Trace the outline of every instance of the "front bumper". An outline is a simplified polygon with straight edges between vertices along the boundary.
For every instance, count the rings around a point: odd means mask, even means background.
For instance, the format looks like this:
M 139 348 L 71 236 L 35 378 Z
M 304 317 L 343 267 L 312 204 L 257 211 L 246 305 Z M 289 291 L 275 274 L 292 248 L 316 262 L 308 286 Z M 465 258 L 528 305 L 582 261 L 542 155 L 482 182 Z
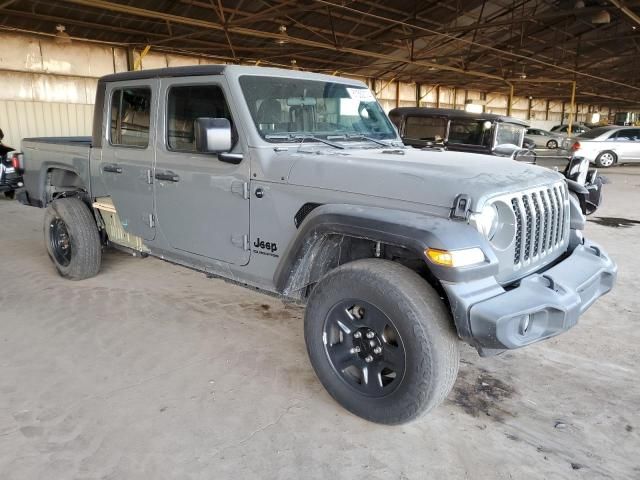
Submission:
M 504 350 L 518 348 L 562 333 L 576 324 L 580 315 L 585 311 L 600 297 L 612 289 L 617 273 L 617 266 L 597 244 L 587 240 L 577 246 L 571 254 L 562 261 L 544 272 L 533 274 L 522 279 L 517 287 L 506 290 L 492 280 L 486 279 L 465 284 L 449 284 L 443 285 L 448 295 L 460 336 L 478 349 L 479 353 L 484 356 L 499 353 Z

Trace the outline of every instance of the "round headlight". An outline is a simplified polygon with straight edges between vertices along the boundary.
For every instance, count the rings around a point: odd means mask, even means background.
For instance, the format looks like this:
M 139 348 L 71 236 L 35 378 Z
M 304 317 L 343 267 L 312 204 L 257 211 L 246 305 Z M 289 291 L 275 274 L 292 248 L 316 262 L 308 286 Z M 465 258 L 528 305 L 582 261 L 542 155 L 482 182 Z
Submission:
M 493 204 L 484 206 L 481 212 L 474 217 L 476 228 L 490 240 L 494 237 L 499 225 L 499 216 L 497 208 Z

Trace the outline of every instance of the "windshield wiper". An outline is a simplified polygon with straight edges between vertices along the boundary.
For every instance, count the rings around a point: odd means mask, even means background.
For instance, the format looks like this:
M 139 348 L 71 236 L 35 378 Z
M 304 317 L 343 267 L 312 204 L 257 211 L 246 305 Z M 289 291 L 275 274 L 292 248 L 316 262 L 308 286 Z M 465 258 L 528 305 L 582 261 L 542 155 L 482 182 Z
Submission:
M 388 143 L 382 141 L 382 140 L 377 139 L 361 134 L 345 134 L 345 138 L 348 139 L 360 139 L 369 141 L 385 147 L 388 147 L 393 145 Z
M 300 144 L 304 143 L 306 139 L 307 140 L 317 141 L 338 149 L 344 149 L 345 147 L 341 145 L 322 138 L 311 135 L 305 134 L 267 134 L 264 138 L 274 140 L 281 139 L 287 141 L 296 140 L 300 140 Z

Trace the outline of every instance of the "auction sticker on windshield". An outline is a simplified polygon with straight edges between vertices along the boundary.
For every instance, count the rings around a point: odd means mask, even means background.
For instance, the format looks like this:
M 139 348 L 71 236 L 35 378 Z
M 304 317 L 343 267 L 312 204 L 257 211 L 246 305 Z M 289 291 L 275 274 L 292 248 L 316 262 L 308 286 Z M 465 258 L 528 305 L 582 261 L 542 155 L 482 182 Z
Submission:
M 368 102 L 376 100 L 370 90 L 365 88 L 347 88 L 346 89 L 349 95 L 353 99 Z

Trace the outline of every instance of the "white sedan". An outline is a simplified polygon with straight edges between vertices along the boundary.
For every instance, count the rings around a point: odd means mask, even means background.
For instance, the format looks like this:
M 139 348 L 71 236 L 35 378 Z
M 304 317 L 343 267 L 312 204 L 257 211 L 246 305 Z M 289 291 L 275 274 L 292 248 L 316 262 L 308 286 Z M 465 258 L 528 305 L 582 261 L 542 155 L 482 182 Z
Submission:
M 611 127 L 601 127 L 593 129 L 575 138 L 575 142 L 572 149 L 574 156 L 580 156 L 588 159 L 591 163 L 595 163 L 598 167 L 607 168 L 617 163 L 636 162 L 640 162 L 640 127 L 627 127 L 613 126 Z
M 566 136 L 559 134 L 536 128 L 528 128 L 526 132 L 526 137 L 532 139 L 535 143 L 537 147 L 553 149 L 556 149 L 563 146 Z

